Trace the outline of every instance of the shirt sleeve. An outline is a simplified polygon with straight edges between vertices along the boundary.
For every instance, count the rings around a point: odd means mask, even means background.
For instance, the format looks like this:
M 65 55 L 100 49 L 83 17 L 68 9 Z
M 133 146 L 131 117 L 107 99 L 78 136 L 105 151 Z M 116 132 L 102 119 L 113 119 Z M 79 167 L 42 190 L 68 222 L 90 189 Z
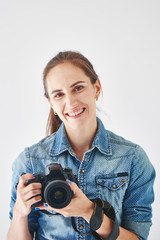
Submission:
M 151 217 L 152 219 L 152 209 L 151 204 L 153 203 L 154 199 L 153 185 L 155 177 L 155 171 L 152 165 L 143 149 L 139 146 L 136 147 L 135 155 L 133 158 L 130 175 L 130 180 L 128 188 L 126 192 L 123 204 L 122 227 L 131 231 L 135 233 L 140 240 L 146 240 L 149 234 L 150 227 L 152 224 Z
M 30 162 L 27 149 L 25 149 L 24 152 L 22 152 L 14 162 L 12 165 L 12 183 L 11 194 L 10 209 L 9 216 L 10 220 L 12 220 L 13 214 L 13 210 L 16 200 L 17 193 L 16 186 L 19 181 L 19 179 L 23 172 L 24 173 L 33 173 L 32 167 Z M 30 232 L 32 235 L 33 236 L 37 229 L 38 225 L 38 213 L 34 210 L 32 210 L 28 217 L 28 224 Z

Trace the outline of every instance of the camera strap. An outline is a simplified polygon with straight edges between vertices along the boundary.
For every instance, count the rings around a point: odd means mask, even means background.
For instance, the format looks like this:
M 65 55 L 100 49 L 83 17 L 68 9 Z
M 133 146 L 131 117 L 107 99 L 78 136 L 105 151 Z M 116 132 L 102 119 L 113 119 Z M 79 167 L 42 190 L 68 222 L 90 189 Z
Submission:
M 94 239 L 101 240 L 101 237 L 95 232 L 91 230 L 87 233 L 83 233 L 83 235 L 87 235 L 91 234 L 96 238 Z M 54 214 L 49 212 L 46 210 L 38 210 L 44 214 L 48 215 L 50 217 L 56 215 L 60 215 L 62 214 L 56 213 Z M 71 217 L 71 221 L 73 229 L 77 232 L 81 234 L 77 229 L 76 226 L 74 219 L 74 217 Z
M 101 225 L 101 224 L 103 220 L 103 212 L 113 223 L 113 225 L 112 230 L 110 234 L 107 238 L 107 240 L 116 240 L 119 235 L 119 225 L 117 221 L 116 215 L 113 207 L 106 201 L 99 199 L 92 199 L 90 200 L 94 202 L 94 210 L 90 220 L 89 227 L 90 225 L 90 231 L 87 233 L 81 233 L 76 227 L 74 217 L 71 217 L 72 226 L 74 229 L 74 230 L 80 234 L 86 235 L 91 234 L 96 238 L 94 239 L 100 240 L 102 239 L 96 231 Z
M 100 240 L 102 239 L 96 231 L 101 225 L 103 219 L 102 217 L 102 221 L 98 221 L 100 220 L 96 217 L 98 216 L 99 217 L 102 212 L 113 222 L 113 225 L 112 230 L 110 234 L 107 239 L 108 240 L 116 240 L 119 235 L 119 226 L 114 209 L 108 202 L 100 199 L 92 199 L 90 200 L 94 202 L 94 210 L 90 220 L 89 227 L 90 225 L 90 231 L 86 233 L 83 233 L 78 230 L 75 223 L 75 217 L 71 217 L 71 221 L 73 229 L 77 232 L 82 235 L 87 235 L 92 234 L 95 238 L 96 240 Z M 51 213 L 46 210 L 40 210 L 40 212 L 41 212 L 48 215 L 49 216 L 60 215 L 62 214 L 56 213 Z

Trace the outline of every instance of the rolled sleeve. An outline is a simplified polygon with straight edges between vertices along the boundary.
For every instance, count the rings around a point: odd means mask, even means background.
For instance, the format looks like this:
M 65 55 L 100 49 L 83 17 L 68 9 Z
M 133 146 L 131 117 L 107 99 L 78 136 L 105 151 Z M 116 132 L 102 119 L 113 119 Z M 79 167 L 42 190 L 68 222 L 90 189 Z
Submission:
M 33 173 L 31 165 L 29 159 L 27 155 L 27 149 L 25 149 L 18 157 L 14 162 L 12 165 L 12 173 L 13 171 L 12 178 L 12 182 L 11 197 L 10 206 L 9 217 L 11 221 L 13 216 L 13 211 L 16 200 L 17 194 L 16 185 L 19 181 L 19 179 L 22 173 Z M 33 235 L 37 228 L 37 225 L 38 213 L 35 212 L 35 210 L 32 210 L 28 217 L 28 223 L 29 229 L 33 237 Z
M 154 197 L 153 186 L 155 178 L 155 171 L 152 165 L 143 149 L 139 146 L 136 147 L 135 155 L 132 162 L 131 172 L 129 185 L 125 195 L 123 207 L 122 226 L 127 229 L 135 233 L 139 238 L 144 240 L 147 239 L 152 222 L 151 220 L 152 216 L 152 209 L 151 205 L 154 201 Z
M 130 221 L 123 222 L 124 226 L 123 227 L 128 230 L 136 234 L 139 239 L 140 240 L 147 240 L 148 234 L 149 236 L 149 231 L 152 224 L 150 223 L 152 222 L 137 222 L 131 221 Z

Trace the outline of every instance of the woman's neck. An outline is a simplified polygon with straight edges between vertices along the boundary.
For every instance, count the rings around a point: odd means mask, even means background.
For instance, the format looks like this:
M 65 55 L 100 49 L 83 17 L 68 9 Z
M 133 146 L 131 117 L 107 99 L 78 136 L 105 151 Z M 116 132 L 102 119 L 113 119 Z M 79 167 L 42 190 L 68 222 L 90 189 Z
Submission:
M 74 129 L 69 129 L 68 131 L 66 130 L 69 141 L 73 150 L 78 157 L 79 157 L 81 161 L 83 158 L 84 153 L 90 149 L 92 145 L 92 143 L 96 134 L 97 130 L 97 119 L 95 123 L 85 128 L 76 130 Z

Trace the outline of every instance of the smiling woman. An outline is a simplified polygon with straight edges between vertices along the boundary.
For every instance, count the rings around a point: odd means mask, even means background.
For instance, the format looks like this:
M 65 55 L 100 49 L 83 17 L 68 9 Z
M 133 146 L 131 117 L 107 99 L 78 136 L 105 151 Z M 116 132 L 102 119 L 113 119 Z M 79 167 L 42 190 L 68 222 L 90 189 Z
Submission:
M 56 66 L 50 70 L 46 78 L 46 90 L 47 88 L 49 98 L 48 99 L 52 109 L 57 113 L 57 115 L 61 120 L 64 123 L 67 134 L 70 139 L 72 139 L 72 135 L 76 132 L 77 136 L 81 135 L 81 131 L 84 130 L 86 134 L 94 136 L 97 128 L 96 113 L 96 100 L 100 93 L 100 83 L 98 79 L 93 84 L 89 77 L 85 74 L 83 70 L 76 66 L 70 63 L 61 63 Z
M 89 240 L 100 239 L 119 240 L 138 239 L 142 240 L 147 239 L 151 225 L 152 211 L 151 205 L 154 199 L 153 186 L 155 175 L 155 171 L 151 163 L 143 149 L 138 145 L 121 137 L 106 129 L 101 121 L 96 115 L 96 102 L 101 92 L 101 86 L 100 81 L 92 65 L 82 54 L 75 52 L 68 51 L 66 52 L 61 52 L 56 56 L 46 65 L 43 75 L 43 80 L 45 95 L 51 107 L 47 128 L 47 137 L 22 152 L 13 164 L 13 184 L 12 189 L 10 217 L 12 221 L 8 234 L 8 240 L 30 240 L 34 238 L 38 240 L 45 239 L 53 240 L 70 239 L 76 240 L 79 239 Z M 67 199 L 67 192 L 57 187 L 59 181 L 61 186 L 68 186 L 65 188 L 70 190 L 70 199 L 68 205 L 63 208 L 51 206 L 46 197 L 47 188 L 54 184 L 57 194 L 50 194 L 49 199 L 56 200 L 56 206 L 64 199 Z M 75 174 L 68 174 L 71 172 Z
M 55 114 L 57 111 L 52 104 L 52 100 L 62 98 L 65 81 L 65 78 L 67 83 L 69 79 L 70 85 L 70 92 L 75 93 L 75 94 L 83 91 L 83 88 L 87 87 L 86 84 L 94 86 L 97 82 L 99 90 L 98 96 L 95 97 L 97 101 L 101 90 L 100 83 L 98 79 L 98 76 L 95 71 L 91 63 L 81 54 L 77 52 L 68 51 L 66 52 L 61 52 L 56 56 L 52 59 L 49 62 L 46 66 L 43 73 L 43 81 L 45 92 L 45 97 L 49 100 L 51 104 L 51 108 L 48 120 L 47 129 L 46 133 L 49 135 L 58 130 L 59 127 L 62 121 L 59 115 Z M 72 108 L 71 115 L 74 114 Z M 88 98 L 91 93 L 88 93 Z M 54 78 L 56 73 L 56 79 Z M 61 88 L 57 88 L 58 85 Z M 62 84 L 62 80 L 64 81 Z

